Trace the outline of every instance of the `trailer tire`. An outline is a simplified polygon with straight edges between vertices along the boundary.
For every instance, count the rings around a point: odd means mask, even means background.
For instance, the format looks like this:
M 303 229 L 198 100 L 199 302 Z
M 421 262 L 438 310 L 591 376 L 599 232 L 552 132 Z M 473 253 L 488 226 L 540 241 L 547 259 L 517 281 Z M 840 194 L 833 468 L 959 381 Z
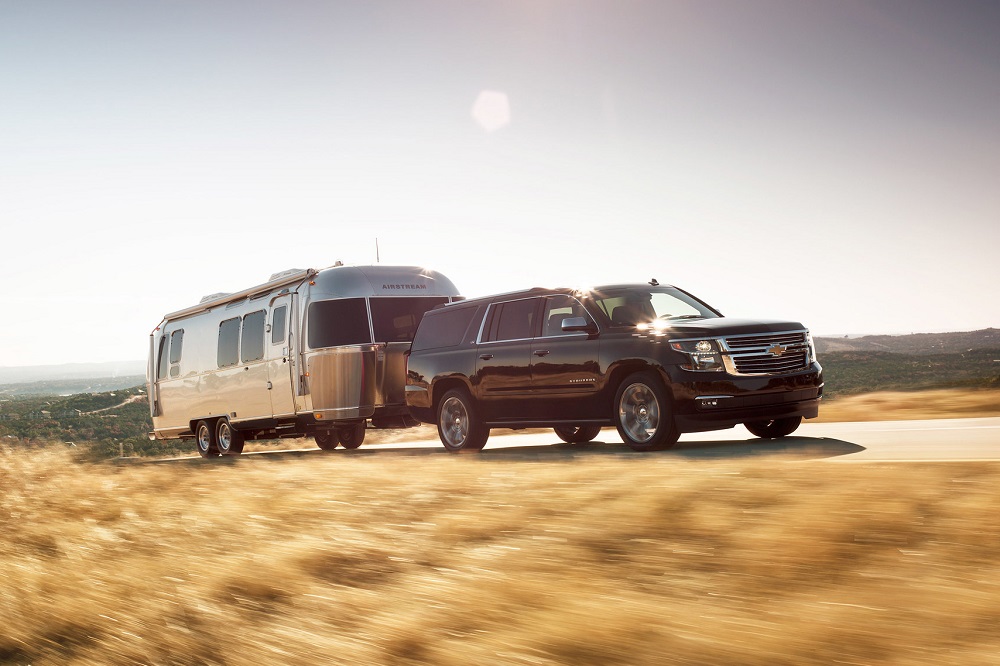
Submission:
M 220 455 L 239 455 L 243 452 L 245 438 L 243 434 L 233 428 L 227 418 L 220 418 L 216 424 L 215 433 L 216 446 Z
M 207 421 L 203 420 L 198 422 L 195 428 L 195 438 L 197 449 L 202 458 L 207 458 L 217 457 L 219 454 L 216 441 L 216 436 L 214 430 Z
M 365 438 L 366 422 L 362 422 L 344 427 L 338 429 L 338 435 L 342 446 L 346 449 L 355 449 L 361 446 Z
M 321 450 L 328 451 L 336 449 L 339 444 L 339 438 L 336 430 L 329 430 L 318 431 L 314 433 L 314 439 L 317 445 Z

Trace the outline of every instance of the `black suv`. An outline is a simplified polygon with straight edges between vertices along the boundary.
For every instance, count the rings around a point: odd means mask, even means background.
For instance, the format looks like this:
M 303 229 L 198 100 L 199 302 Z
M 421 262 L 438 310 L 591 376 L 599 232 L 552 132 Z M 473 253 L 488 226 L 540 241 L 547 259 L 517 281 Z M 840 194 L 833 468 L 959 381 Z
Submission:
M 723 429 L 742 423 L 755 435 L 769 439 L 789 435 L 806 418 L 816 418 L 824 381 L 809 332 L 798 322 L 729 319 L 688 292 L 652 281 L 643 285 L 614 285 L 585 290 L 535 289 L 451 303 L 426 312 L 418 328 L 407 361 L 406 402 L 415 419 L 436 424 L 443 444 L 450 451 L 482 449 L 492 428 L 552 427 L 566 443 L 594 440 L 603 426 L 615 425 L 624 442 L 637 452 L 671 448 L 681 433 Z

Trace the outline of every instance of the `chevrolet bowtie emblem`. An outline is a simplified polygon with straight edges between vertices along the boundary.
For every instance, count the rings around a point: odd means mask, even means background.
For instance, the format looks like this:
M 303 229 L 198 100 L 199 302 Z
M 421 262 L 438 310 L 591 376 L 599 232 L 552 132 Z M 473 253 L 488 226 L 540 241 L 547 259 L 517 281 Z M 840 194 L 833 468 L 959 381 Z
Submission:
M 770 354 L 775 357 L 779 357 L 789 349 L 779 344 L 776 344 L 766 350 Z

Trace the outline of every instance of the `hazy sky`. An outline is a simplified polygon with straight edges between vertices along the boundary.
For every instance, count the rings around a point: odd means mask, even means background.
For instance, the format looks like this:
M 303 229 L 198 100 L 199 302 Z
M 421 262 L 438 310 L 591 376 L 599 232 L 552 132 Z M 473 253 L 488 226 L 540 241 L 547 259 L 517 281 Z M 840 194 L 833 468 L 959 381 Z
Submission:
M 990 0 L 765 1 L 487 0 L 424 1 L 0 0 L 0 274 L 5 304 L 0 337 L 0 366 L 145 358 L 149 334 L 165 313 L 193 304 L 204 294 L 248 288 L 283 268 L 374 263 L 377 237 L 383 264 L 419 264 L 442 271 L 469 297 L 537 285 L 580 285 L 656 279 L 691 290 L 727 315 L 791 317 L 822 334 L 971 330 L 1000 324 L 1000 3 Z M 489 132 L 473 119 L 472 107 L 482 90 L 505 94 L 510 123 Z

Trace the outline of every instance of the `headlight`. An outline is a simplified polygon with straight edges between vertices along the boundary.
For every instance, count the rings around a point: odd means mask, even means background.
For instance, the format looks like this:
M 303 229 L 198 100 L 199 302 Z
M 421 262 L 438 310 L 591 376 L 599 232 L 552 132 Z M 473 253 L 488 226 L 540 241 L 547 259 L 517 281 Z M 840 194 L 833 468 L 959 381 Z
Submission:
M 724 371 L 724 365 L 717 341 L 713 339 L 670 341 L 671 348 L 686 355 L 690 363 L 682 364 L 683 368 L 694 371 Z
M 807 331 L 806 334 L 806 343 L 808 348 L 809 358 L 810 362 L 813 363 L 817 362 L 817 358 L 815 344 L 811 332 Z

